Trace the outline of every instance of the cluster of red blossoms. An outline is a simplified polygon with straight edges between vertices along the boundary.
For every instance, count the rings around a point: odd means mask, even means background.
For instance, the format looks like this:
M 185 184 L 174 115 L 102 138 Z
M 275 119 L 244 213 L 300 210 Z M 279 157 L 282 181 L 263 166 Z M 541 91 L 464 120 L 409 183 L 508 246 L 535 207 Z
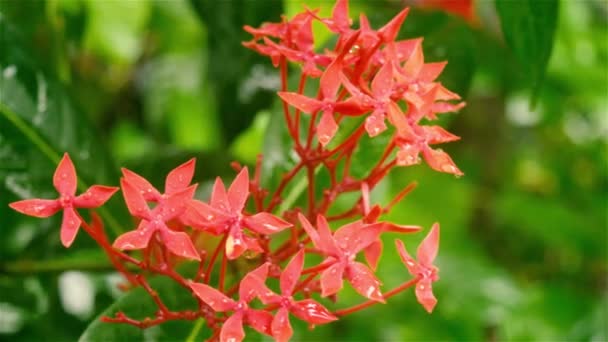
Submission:
M 433 264 L 439 245 L 439 225 L 435 224 L 419 246 L 416 260 L 411 257 L 401 240 L 395 240 L 398 253 L 412 277 L 393 289 L 383 292 L 375 273 L 383 248 L 381 237 L 388 233 L 414 233 L 422 228 L 379 220 L 416 185 L 406 186 L 386 207 L 370 202 L 370 191 L 396 167 L 420 163 L 420 153 L 431 169 L 456 175 L 462 174 L 447 153 L 429 146 L 459 139 L 438 126 L 422 125 L 421 120 L 432 121 L 437 114 L 460 110 L 459 97 L 435 81 L 446 63 L 424 63 L 421 39 L 395 40 L 409 10 L 404 10 L 382 28 L 373 30 L 364 14 L 360 16 L 358 30 L 351 27 L 347 0 L 337 0 L 331 18 L 321 18 L 315 10 L 307 10 L 279 23 L 265 23 L 259 28 L 244 27 L 254 38 L 244 45 L 270 58 L 281 71 L 283 112 L 297 161 L 273 189 L 265 188 L 261 181 L 263 158 L 259 158 L 252 177 L 246 167 L 233 164 L 238 174 L 228 188 L 218 177 L 207 202 L 195 198 L 196 184 L 191 184 L 196 166 L 193 159 L 177 167 L 166 176 L 164 194 L 135 172 L 123 168 L 120 188 L 129 211 L 135 220 L 136 228 L 119 236 L 110 244 L 101 218 L 92 210 L 89 223 L 76 209 L 92 209 L 102 206 L 119 188 L 95 185 L 78 196 L 76 171 L 67 153 L 60 162 L 52 181 L 60 196 L 57 200 L 33 199 L 11 203 L 12 208 L 26 215 L 48 217 L 63 209 L 61 242 L 69 248 L 81 226 L 101 247 L 132 287 L 142 286 L 159 306 L 155 316 L 136 320 L 121 311 L 103 321 L 130 324 L 142 328 L 177 319 L 202 319 L 212 332 L 211 340 L 240 341 L 245 337 L 243 326 L 248 326 L 279 341 L 289 340 L 292 335 L 290 315 L 313 326 L 327 323 L 380 302 L 413 286 L 419 302 L 431 313 L 437 301 L 432 292 L 432 283 L 438 279 L 438 270 Z M 164 305 L 161 294 L 156 292 L 147 280 L 150 275 L 165 275 L 196 296 L 199 310 L 173 311 Z M 366 134 L 370 137 L 389 136 L 384 152 L 363 178 L 352 175 L 353 158 Z M 335 46 L 322 52 L 316 51 L 311 27 L 315 20 L 337 35 Z M 349 308 L 328 309 L 327 304 L 335 305 L 345 279 L 366 301 Z M 297 91 L 288 90 L 290 62 L 302 66 Z M 358 195 L 358 200 L 346 210 L 336 205 L 337 199 L 347 193 Z M 183 263 L 197 264 L 196 272 L 178 271 L 176 266 Z M 318 82 L 316 95 L 305 95 L 306 82 Z M 320 169 L 329 175 L 329 185 L 316 182 Z M 229 266 L 247 274 L 241 278 L 226 275 Z M 306 180 L 306 188 L 299 194 L 297 180 Z M 347 134 L 338 134 L 341 127 L 356 127 Z M 284 198 L 287 191 L 297 199 L 289 204 Z

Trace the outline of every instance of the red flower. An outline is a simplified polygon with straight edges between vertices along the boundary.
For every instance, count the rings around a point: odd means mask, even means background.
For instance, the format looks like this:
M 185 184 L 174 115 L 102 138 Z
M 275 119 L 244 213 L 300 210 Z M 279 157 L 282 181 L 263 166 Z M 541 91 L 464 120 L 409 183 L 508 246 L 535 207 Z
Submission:
M 155 202 L 159 202 L 165 197 L 174 194 L 187 188 L 189 185 L 194 175 L 196 160 L 193 158 L 169 172 L 165 181 L 165 194 L 163 195 L 152 185 L 144 178 L 136 173 L 125 168 L 122 168 L 122 172 L 124 177 L 136 190 L 140 192 L 146 201 Z
M 237 176 L 227 191 L 221 179 L 217 178 L 212 190 L 211 198 L 209 204 L 199 201 L 192 202 L 184 220 L 195 227 L 203 229 L 215 234 L 228 233 L 225 248 L 226 254 L 230 260 L 237 258 L 247 250 L 262 251 L 256 240 L 244 234 L 243 228 L 246 227 L 259 234 L 269 235 L 279 232 L 293 225 L 267 212 L 261 212 L 254 215 L 244 215 L 243 211 L 249 195 L 249 176 L 247 168 L 243 168 Z
M 432 290 L 432 283 L 439 279 L 438 273 L 439 269 L 432 264 L 438 251 L 440 229 L 438 223 L 435 223 L 431 230 L 418 247 L 417 254 L 417 261 L 412 258 L 407 251 L 402 241 L 396 239 L 396 245 L 402 261 L 412 275 L 419 278 L 416 288 L 416 296 L 420 304 L 431 314 L 437 302 Z
M 324 262 L 331 265 L 321 273 L 322 296 L 326 297 L 336 293 L 343 287 L 343 278 L 347 279 L 356 291 L 363 296 L 381 302 L 385 302 L 379 289 L 380 283 L 369 268 L 365 265 L 354 260 L 357 254 L 378 239 L 383 227 L 381 223 L 373 224 L 365 224 L 359 221 L 348 224 L 335 231 L 333 235 L 325 218 L 321 215 L 317 215 L 317 228 L 316 230 L 303 215 L 298 214 L 303 227 L 316 247 L 328 257 Z
M 147 204 L 144 195 L 154 193 L 140 190 L 124 178 L 121 178 L 121 185 L 126 204 L 130 213 L 134 216 L 142 219 L 136 230 L 122 234 L 114 242 L 113 247 L 123 250 L 129 250 L 142 249 L 147 247 L 152 236 L 158 232 L 161 239 L 169 251 L 176 255 L 195 260 L 201 259 L 187 233 L 174 231 L 167 226 L 167 222 L 176 218 L 184 212 L 189 201 L 191 201 L 197 186 L 198 185 L 194 185 L 168 195 L 165 194 L 158 198 L 159 202 L 151 211 Z
M 60 197 L 54 200 L 42 199 L 32 199 L 13 202 L 9 206 L 15 210 L 27 215 L 43 218 L 48 217 L 53 215 L 62 209 L 64 210 L 60 234 L 62 243 L 65 247 L 69 247 L 73 242 L 81 224 L 81 220 L 75 209 L 78 208 L 95 208 L 104 204 L 118 189 L 117 187 L 112 187 L 97 185 L 92 186 L 79 196 L 75 196 L 77 188 L 77 178 L 74 166 L 68 154 L 66 152 L 58 165 L 53 177 L 53 182 L 54 186 L 59 193 Z
M 265 304 L 279 304 L 280 308 L 273 319 L 271 329 L 272 335 L 276 341 L 288 341 L 293 333 L 289 319 L 289 312 L 298 318 L 311 324 L 324 324 L 338 319 L 333 315 L 323 306 L 319 303 L 311 299 L 306 299 L 298 301 L 294 300 L 293 294 L 302 271 L 304 262 L 304 250 L 300 250 L 292 259 L 281 274 L 280 279 L 280 283 L 281 295 L 278 295 L 269 290 L 264 284 L 265 278 L 261 279 L 261 286 L 258 284 L 259 298 Z
M 246 275 L 240 282 L 239 291 L 239 301 L 236 301 L 217 290 L 205 284 L 199 283 L 191 283 L 190 286 L 195 295 L 217 312 L 223 312 L 232 311 L 234 312 L 223 324 L 220 334 L 220 341 L 225 342 L 235 342 L 242 341 L 244 337 L 243 323 L 247 324 L 259 332 L 264 334 L 271 335 L 270 330 L 272 319 L 272 315 L 266 311 L 251 309 L 248 305 L 265 287 L 261 281 L 266 278 L 268 271 L 268 264 L 264 264 Z

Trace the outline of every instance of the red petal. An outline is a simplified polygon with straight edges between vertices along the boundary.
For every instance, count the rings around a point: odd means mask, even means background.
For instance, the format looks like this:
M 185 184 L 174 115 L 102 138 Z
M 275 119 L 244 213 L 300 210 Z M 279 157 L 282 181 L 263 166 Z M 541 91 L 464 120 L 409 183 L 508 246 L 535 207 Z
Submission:
M 272 322 L 272 335 L 277 342 L 286 342 L 290 339 L 293 334 L 293 331 L 289 319 L 289 312 L 287 308 L 281 307 L 276 314 Z
M 406 8 L 398 14 L 388 23 L 380 29 L 379 28 L 378 32 L 382 37 L 385 42 L 393 42 L 396 38 L 403 23 L 409 12 L 409 8 Z
M 190 238 L 186 233 L 182 232 L 176 232 L 167 228 L 160 230 L 160 234 L 164 244 L 169 251 L 175 255 L 185 258 L 195 260 L 200 260 L 200 256 L 192 242 Z
M 455 141 L 461 138 L 447 131 L 439 126 L 421 126 L 425 139 L 428 144 L 437 144 Z
M 160 213 L 164 221 L 166 222 L 182 214 L 186 209 L 189 203 L 192 199 L 197 187 L 197 183 L 191 186 L 178 192 L 172 194 L 161 202 L 154 210 L 154 214 L 157 214 L 160 210 Z
M 408 270 L 412 275 L 417 276 L 418 270 L 417 271 L 418 266 L 417 262 L 412 258 L 405 247 L 405 246 L 401 240 L 395 240 L 396 245 L 398 253 L 403 263 L 408 269 Z
M 304 260 L 304 249 L 301 249 L 292 259 L 283 271 L 280 277 L 280 286 L 282 295 L 287 296 L 291 296 L 300 277 L 303 268 Z
M 246 167 L 241 170 L 232 183 L 228 190 L 227 194 L 231 209 L 233 213 L 240 213 L 243 209 L 246 203 L 247 199 L 249 195 L 249 175 L 247 167 Z
M 453 174 L 457 176 L 461 176 L 464 174 L 455 164 L 448 154 L 442 150 L 435 150 L 427 147 L 422 150 L 423 157 L 426 161 L 430 167 L 437 171 Z
M 348 265 L 347 278 L 357 292 L 363 296 L 376 301 L 384 303 L 385 301 L 380 290 L 380 283 L 369 268 L 363 264 L 358 262 L 353 262 Z
M 29 199 L 10 203 L 9 206 L 13 209 L 23 214 L 36 217 L 43 218 L 49 217 L 55 214 L 62 208 L 58 200 L 36 199 Z
M 364 249 L 364 255 L 367 262 L 371 269 L 375 271 L 377 268 L 378 263 L 381 256 L 382 255 L 383 245 L 381 240 L 375 241 Z
M 70 207 L 64 209 L 60 235 L 62 243 L 66 248 L 70 246 L 73 242 L 75 238 L 79 228 L 81 224 L 81 220 L 77 215 L 74 209 Z
M 370 115 L 366 118 L 365 123 L 365 128 L 368 133 L 370 137 L 374 137 L 380 134 L 387 129 L 385 122 L 385 116 L 384 112 L 376 110 Z
M 74 206 L 81 208 L 95 208 L 103 205 L 105 202 L 109 200 L 114 193 L 120 189 L 116 187 L 103 186 L 97 185 L 92 186 L 85 192 L 74 199 Z
M 121 181 L 120 181 L 124 199 L 130 213 L 134 216 L 145 219 L 150 219 L 150 210 L 141 192 L 138 190 L 129 182 L 124 178 L 121 178 Z
M 391 102 L 388 106 L 388 110 L 387 114 L 390 121 L 397 130 L 398 135 L 403 138 L 408 139 L 415 137 L 415 135 L 405 115 L 401 110 L 397 104 L 391 101 Z
M 436 62 L 434 63 L 427 63 L 423 65 L 418 76 L 421 81 L 427 82 L 431 82 L 435 80 L 441 73 L 444 69 L 448 62 Z
M 265 281 L 267 277 L 269 264 L 265 262 L 264 264 L 252 271 L 247 274 L 241 281 L 239 287 L 239 297 L 241 301 L 249 302 L 254 299 L 256 295 L 263 295 L 267 294 L 270 290 L 265 286 Z
M 278 92 L 278 95 L 286 102 L 290 105 L 296 108 L 305 113 L 312 113 L 317 111 L 324 105 L 321 101 L 314 99 L 308 97 L 300 94 L 287 92 Z
M 390 95 L 393 87 L 393 69 L 391 63 L 387 62 L 380 69 L 376 74 L 371 84 L 371 88 L 374 96 L 376 100 L 380 100 L 385 98 Z
M 263 234 L 273 234 L 281 231 L 286 228 L 293 226 L 291 223 L 287 222 L 276 216 L 265 212 L 261 212 L 252 216 L 247 216 L 243 218 L 244 227 L 245 226 L 258 233 Z
M 225 321 L 222 327 L 220 334 L 220 342 L 239 342 L 243 340 L 245 336 L 242 324 L 243 314 L 242 312 L 236 312 Z
M 143 177 L 123 167 L 121 170 L 124 177 L 132 186 L 142 194 L 146 201 L 157 201 L 161 196 L 157 189 L 152 185 Z
M 239 257 L 241 254 L 247 250 L 247 243 L 241 231 L 240 232 L 241 227 L 236 227 L 230 231 L 225 243 L 225 251 L 228 259 L 233 260 Z
M 259 332 L 267 335 L 272 336 L 271 327 L 273 319 L 272 314 L 266 311 L 260 310 L 248 309 L 245 314 L 245 323 L 253 328 Z
M 188 161 L 182 164 L 174 169 L 167 175 L 165 183 L 165 194 L 171 194 L 178 191 L 185 189 L 190 183 L 193 177 L 195 169 L 195 158 L 193 158 Z
M 328 223 L 326 219 L 323 215 L 317 215 L 317 228 L 319 236 L 319 240 L 320 244 L 318 248 L 329 254 L 337 255 L 341 252 L 338 248 L 335 240 L 333 236 Z
M 418 262 L 423 266 L 430 267 L 437 255 L 439 244 L 440 227 L 438 223 L 434 223 L 428 235 L 423 239 L 418 248 L 417 253 Z
M 332 12 L 332 16 L 333 24 L 335 25 L 335 29 L 339 32 L 346 30 L 350 27 L 351 23 L 348 13 L 348 0 L 338 0 L 335 4 Z
M 398 150 L 396 160 L 397 165 L 402 166 L 407 166 L 414 165 L 420 163 L 420 157 L 419 159 L 420 150 L 417 145 L 405 143 L 398 146 Z
M 411 233 L 415 233 L 421 230 L 422 228 L 423 227 L 412 225 L 400 225 L 389 222 L 381 222 L 383 227 L 383 231 L 399 233 L 406 234 Z
M 191 200 L 188 204 L 186 211 L 181 215 L 180 219 L 187 225 L 212 231 L 217 234 L 221 233 L 225 227 L 223 224 L 229 217 L 204 202 L 196 200 Z
M 410 39 L 399 41 L 394 44 L 397 55 L 399 61 L 403 61 L 411 56 L 413 51 L 419 46 L 420 46 L 423 40 L 422 38 L 413 38 L 415 39 Z
M 345 267 L 345 264 L 341 262 L 337 262 L 321 273 L 321 277 L 320 279 L 322 291 L 322 297 L 330 296 L 338 292 L 342 289 L 343 285 L 343 279 Z
M 150 223 L 144 219 L 140 223 L 137 229 L 133 231 L 127 232 L 119 236 L 113 243 L 113 247 L 120 250 L 133 250 L 142 249 L 147 247 L 152 236 L 156 229 L 150 227 Z
M 323 324 L 331 322 L 337 320 L 335 316 L 321 304 L 311 299 L 306 299 L 297 302 L 292 305 L 291 310 L 293 315 L 311 324 Z
M 214 184 L 211 195 L 210 202 L 211 206 L 227 213 L 231 213 L 230 205 L 228 201 L 228 196 L 224 184 L 221 179 L 217 177 Z
M 238 305 L 235 301 L 219 291 L 205 284 L 199 283 L 191 283 L 190 286 L 196 296 L 212 308 L 215 312 L 223 312 L 232 310 Z
M 340 86 L 340 76 L 342 68 L 342 61 L 340 58 L 336 58 L 327 68 L 324 72 L 320 79 L 320 89 L 324 99 L 331 100 L 335 99 L 337 93 Z
M 334 239 L 338 245 L 343 251 L 347 251 L 354 255 L 378 239 L 380 234 L 382 231 L 382 224 L 378 223 L 367 225 L 358 220 L 349 224 L 343 226 L 336 231 L 334 235 Z
M 431 313 L 436 305 L 437 301 L 432 291 L 432 284 L 431 280 L 426 278 L 422 278 L 417 284 L 415 289 L 417 299 L 419 303 L 423 305 L 427 312 Z
M 410 77 L 414 77 L 418 76 L 424 64 L 424 57 L 422 47 L 422 41 L 419 41 L 419 43 L 415 45 L 413 50 L 403 68 L 403 72 Z
M 53 182 L 54 186 L 60 194 L 64 196 L 67 195 L 73 196 L 75 194 L 77 186 L 77 178 L 75 169 L 73 164 L 67 152 L 63 156 L 55 171 L 53 178 Z
M 321 249 L 321 244 L 322 246 L 321 240 L 317 231 L 311 224 L 305 216 L 300 213 L 298 213 L 298 218 L 302 225 L 303 229 L 304 229 L 316 248 Z

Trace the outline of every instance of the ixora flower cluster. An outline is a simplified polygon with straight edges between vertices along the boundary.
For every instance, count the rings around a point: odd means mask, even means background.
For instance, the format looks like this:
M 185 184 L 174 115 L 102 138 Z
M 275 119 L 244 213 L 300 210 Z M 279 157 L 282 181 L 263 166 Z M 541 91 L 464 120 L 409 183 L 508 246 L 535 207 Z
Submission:
M 366 16 L 360 15 L 358 29 L 351 28 L 347 0 L 338 0 L 330 18 L 320 18 L 317 11 L 307 10 L 279 23 L 265 23 L 260 28 L 244 27 L 254 37 L 245 46 L 269 57 L 281 72 L 283 113 L 297 161 L 272 189 L 264 188 L 261 180 L 262 156 L 258 160 L 252 177 L 246 167 L 233 164 L 238 174 L 228 188 L 218 177 L 207 202 L 194 198 L 197 185 L 191 184 L 195 168 L 194 158 L 167 174 L 163 193 L 135 172 L 123 168 L 120 186 L 127 208 L 136 221 L 136 228 L 119 236 L 111 244 L 101 219 L 93 209 L 88 222 L 77 210 L 101 207 L 119 188 L 95 185 L 76 197 L 77 178 L 74 166 L 67 153 L 62 158 L 52 180 L 60 196 L 57 200 L 31 199 L 11 203 L 13 209 L 30 216 L 49 217 L 62 209 L 61 242 L 69 248 L 81 226 L 101 247 L 132 287 L 143 286 L 159 308 L 154 316 L 136 320 L 123 312 L 102 319 L 107 322 L 124 323 L 144 328 L 171 320 L 199 320 L 211 329 L 211 340 L 240 341 L 245 337 L 243 326 L 248 326 L 279 341 L 289 340 L 292 335 L 290 315 L 313 326 L 328 323 L 377 303 L 384 303 L 390 297 L 413 286 L 418 300 L 429 313 L 437 302 L 432 291 L 432 283 L 438 279 L 438 270 L 433 264 L 439 245 L 439 225 L 435 224 L 418 247 L 416 260 L 411 257 L 401 240 L 396 240 L 397 252 L 412 277 L 393 289 L 383 292 L 375 273 L 383 249 L 382 238 L 386 233 L 414 233 L 422 228 L 379 220 L 415 187 L 415 182 L 401 190 L 386 206 L 370 203 L 370 192 L 394 167 L 418 164 L 421 156 L 432 169 L 456 175 L 462 174 L 447 153 L 429 146 L 459 139 L 440 127 L 421 124 L 421 120 L 432 121 L 440 113 L 456 111 L 464 105 L 457 96 L 435 81 L 446 63 L 424 63 L 421 39 L 395 40 L 408 11 L 404 10 L 381 29 L 371 29 Z M 153 275 L 167 276 L 195 296 L 198 310 L 174 311 L 168 308 L 147 279 Z M 352 174 L 353 157 L 365 135 L 390 137 L 384 151 L 363 178 Z M 311 24 L 316 21 L 338 36 L 335 47 L 322 53 L 315 51 Z M 345 279 L 366 301 L 349 308 L 334 309 Z M 302 66 L 297 91 L 288 91 L 289 62 Z M 307 180 L 307 188 L 289 205 L 283 199 L 286 192 L 297 192 L 296 180 Z M 346 193 L 359 199 L 349 208 L 341 212 L 335 202 Z M 319 86 L 316 94 L 305 95 L 306 83 Z M 177 270 L 177 264 L 193 264 L 189 271 Z M 321 169 L 330 181 L 318 182 Z M 336 134 L 348 128 L 352 129 L 346 134 Z

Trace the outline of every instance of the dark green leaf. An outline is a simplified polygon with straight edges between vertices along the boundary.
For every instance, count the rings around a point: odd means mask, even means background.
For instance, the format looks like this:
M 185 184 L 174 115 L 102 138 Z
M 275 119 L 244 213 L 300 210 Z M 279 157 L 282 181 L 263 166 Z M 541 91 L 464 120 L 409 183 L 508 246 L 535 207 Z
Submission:
M 532 100 L 533 105 L 542 84 L 552 50 L 557 23 L 558 11 L 558 0 L 496 0 L 496 9 L 501 22 L 502 29 L 506 42 L 520 63 L 521 69 L 528 77 L 533 93 Z

